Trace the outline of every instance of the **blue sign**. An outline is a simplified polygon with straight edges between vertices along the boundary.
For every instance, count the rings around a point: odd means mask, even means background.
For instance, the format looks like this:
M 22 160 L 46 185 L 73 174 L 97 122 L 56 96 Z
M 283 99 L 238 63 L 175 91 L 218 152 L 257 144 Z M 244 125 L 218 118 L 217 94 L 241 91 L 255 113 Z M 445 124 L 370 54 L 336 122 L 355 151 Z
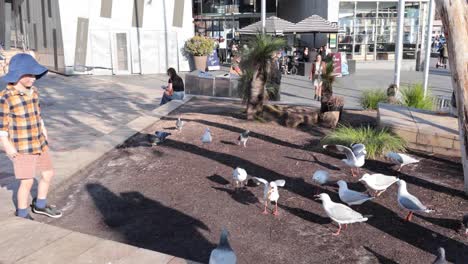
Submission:
M 220 70 L 220 63 L 218 55 L 216 50 L 215 48 L 213 52 L 210 56 L 209 55 L 207 60 L 208 70 Z

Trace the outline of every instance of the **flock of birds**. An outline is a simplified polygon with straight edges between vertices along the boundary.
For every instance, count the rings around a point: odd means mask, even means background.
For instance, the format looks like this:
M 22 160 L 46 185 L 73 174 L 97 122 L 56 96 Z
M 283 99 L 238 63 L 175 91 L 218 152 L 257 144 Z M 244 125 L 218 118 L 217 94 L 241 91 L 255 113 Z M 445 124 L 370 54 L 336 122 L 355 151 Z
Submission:
M 411 221 L 414 212 L 420 212 L 429 213 L 434 211 L 426 206 L 415 196 L 408 192 L 406 182 L 398 177 L 381 174 L 371 174 L 365 173 L 358 181 L 363 183 L 373 194 L 364 193 L 349 189 L 347 182 L 322 170 L 317 170 L 312 177 L 312 181 L 320 185 L 338 185 L 338 194 L 341 201 L 346 204 L 334 202 L 327 193 L 321 193 L 314 196 L 317 200 L 321 200 L 324 211 L 330 219 L 338 224 L 338 230 L 332 235 L 339 235 L 342 227 L 354 223 L 364 222 L 369 219 L 349 206 L 360 205 L 366 202 L 377 198 L 391 186 L 396 183 L 398 186 L 397 201 L 400 207 L 409 211 L 404 221 Z M 232 184 L 235 189 L 241 188 L 250 180 L 256 185 L 264 184 L 263 200 L 264 204 L 263 214 L 268 214 L 268 204 L 275 203 L 275 208 L 271 214 L 278 216 L 278 201 L 280 197 L 278 187 L 283 187 L 287 184 L 285 180 L 268 181 L 258 177 L 250 177 L 245 169 L 238 167 L 233 170 L 232 177 Z M 353 144 L 349 147 L 340 145 L 324 145 L 323 148 L 329 151 L 339 152 L 346 155 L 346 159 L 342 159 L 345 165 L 350 166 L 352 177 L 360 175 L 360 168 L 364 165 L 367 152 L 364 144 Z M 218 246 L 211 252 L 209 264 L 227 264 L 236 263 L 236 256 L 228 241 L 228 231 L 223 228 Z M 390 152 L 385 156 L 395 164 L 399 165 L 398 172 L 403 166 L 418 163 L 418 160 L 406 154 Z M 171 133 L 156 130 L 154 144 L 161 144 Z M 246 146 L 251 131 L 246 130 L 238 135 L 238 145 Z M 210 129 L 206 128 L 201 138 L 201 142 L 205 144 L 211 143 L 213 139 Z M 439 264 L 446 263 L 444 248 L 438 248 L 438 258 L 433 262 Z M 462 222 L 465 229 L 465 235 L 468 235 L 468 214 L 463 217 Z M 176 122 L 176 130 L 181 131 L 185 123 L 179 117 Z

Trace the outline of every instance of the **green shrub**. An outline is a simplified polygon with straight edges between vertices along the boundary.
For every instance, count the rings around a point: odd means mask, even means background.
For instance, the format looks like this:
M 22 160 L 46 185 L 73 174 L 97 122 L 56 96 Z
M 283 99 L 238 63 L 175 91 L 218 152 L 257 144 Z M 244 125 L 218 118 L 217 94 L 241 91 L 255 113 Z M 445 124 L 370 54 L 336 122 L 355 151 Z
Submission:
M 363 92 L 363 93 L 360 104 L 365 109 L 377 109 L 378 103 L 381 102 L 386 102 L 387 100 L 387 96 L 385 91 L 383 90 L 367 90 Z
M 414 84 L 402 89 L 401 88 L 402 100 L 403 105 L 420 109 L 428 110 L 432 110 L 433 108 L 433 99 L 428 93 L 425 98 L 424 95 L 424 89 L 421 83 L 417 84 Z
M 396 152 L 405 150 L 405 141 L 400 137 L 392 133 L 386 129 L 376 129 L 369 126 L 356 128 L 347 126 L 340 126 L 322 140 L 322 144 L 337 144 L 347 146 L 349 146 L 354 143 L 363 143 L 366 147 L 367 157 L 371 158 L 375 158 L 380 156 L 384 156 L 387 152 L 392 151 Z
M 185 46 L 185 48 L 184 48 L 186 52 L 195 56 L 207 56 L 211 54 L 213 52 L 214 48 L 214 41 L 211 39 L 201 36 L 195 36 L 190 39 L 186 41 Z

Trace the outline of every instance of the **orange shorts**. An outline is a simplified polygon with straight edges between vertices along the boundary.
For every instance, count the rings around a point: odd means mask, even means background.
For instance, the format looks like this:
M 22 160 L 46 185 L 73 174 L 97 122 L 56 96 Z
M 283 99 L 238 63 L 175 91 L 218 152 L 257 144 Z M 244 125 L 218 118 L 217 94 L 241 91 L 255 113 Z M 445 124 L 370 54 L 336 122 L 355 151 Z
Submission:
M 52 161 L 48 151 L 46 151 L 40 154 L 22 154 L 18 153 L 16 157 L 13 160 L 13 165 L 16 179 L 31 179 L 35 177 L 37 172 L 53 170 Z

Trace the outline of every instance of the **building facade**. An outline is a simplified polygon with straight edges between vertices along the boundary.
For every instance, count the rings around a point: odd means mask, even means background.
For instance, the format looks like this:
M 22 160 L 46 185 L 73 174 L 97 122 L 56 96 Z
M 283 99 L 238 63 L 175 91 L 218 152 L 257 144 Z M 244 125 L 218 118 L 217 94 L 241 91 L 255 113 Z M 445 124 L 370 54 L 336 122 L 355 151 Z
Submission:
M 172 67 L 180 71 L 189 71 L 188 61 L 182 51 L 186 39 L 194 36 L 194 29 L 192 17 L 192 0 L 82 0 L 78 1 L 64 0 L 11 0 L 12 31 L 10 35 L 12 40 L 17 46 L 34 50 L 36 56 L 40 63 L 55 71 L 66 74 L 140 74 L 165 73 L 168 67 Z

